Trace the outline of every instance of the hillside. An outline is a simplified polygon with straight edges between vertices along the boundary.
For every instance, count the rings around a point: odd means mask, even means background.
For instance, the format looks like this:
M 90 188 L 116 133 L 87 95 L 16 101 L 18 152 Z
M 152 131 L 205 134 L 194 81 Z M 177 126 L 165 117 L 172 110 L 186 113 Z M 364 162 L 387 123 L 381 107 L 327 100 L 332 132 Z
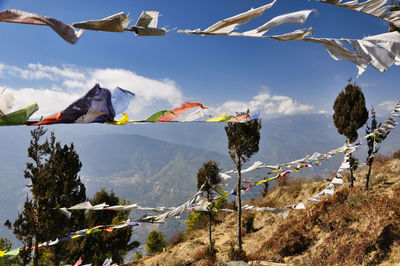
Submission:
M 334 197 L 326 197 L 319 203 L 308 203 L 306 210 L 291 211 L 286 220 L 281 215 L 264 212 L 244 212 L 244 217 L 254 214 L 254 227 L 258 231 L 243 235 L 243 246 L 249 261 L 254 265 L 272 265 L 272 263 L 280 263 L 290 265 L 329 265 L 333 264 L 346 265 L 362 264 L 367 265 L 374 265 L 378 264 L 389 265 L 400 262 L 400 155 L 398 151 L 396 157 L 391 159 L 381 156 L 374 165 L 372 173 L 370 190 L 366 191 L 364 187 L 366 168 L 356 172 L 356 186 L 352 189 L 347 188 L 347 183 L 336 191 Z M 208 244 L 208 232 L 204 229 L 199 229 L 187 235 L 186 239 L 182 242 L 172 246 L 168 246 L 166 251 L 128 265 L 213 265 L 205 257 L 205 250 Z M 296 179 L 289 180 L 287 184 L 276 188 L 263 199 L 257 199 L 248 203 L 259 206 L 279 207 L 303 201 L 318 192 L 329 183 L 325 180 L 306 180 Z M 213 238 L 218 251 L 215 264 L 221 264 L 229 261 L 228 255 L 231 243 L 236 243 L 236 213 L 231 214 L 219 214 L 217 219 L 221 222 L 213 227 Z
M 227 152 L 227 141 L 223 123 L 157 123 L 121 126 L 95 125 L 58 125 L 46 127 L 50 131 L 55 131 L 56 138 L 64 144 L 73 142 L 82 162 L 81 176 L 87 188 L 88 196 L 91 196 L 102 187 L 112 190 L 119 196 L 124 196 L 133 203 L 151 207 L 162 206 L 175 206 L 182 203 L 195 192 L 196 172 L 205 160 L 215 160 L 219 162 L 223 171 L 231 169 L 232 165 Z M 297 159 L 316 151 L 325 152 L 342 145 L 344 137 L 338 134 L 330 116 L 320 114 L 287 116 L 263 121 L 261 132 L 260 150 L 245 167 L 257 160 L 270 164 L 281 163 Z M 0 144 L 4 152 L 0 154 L 0 195 L 3 205 L 0 211 L 0 221 L 13 220 L 21 209 L 28 190 L 26 187 L 27 181 L 23 176 L 27 160 L 27 149 L 29 145 L 31 127 L 3 127 L 0 133 Z M 145 230 L 134 230 L 134 239 L 142 242 L 149 230 L 156 229 L 162 231 L 168 236 L 185 229 L 182 220 L 175 220 L 161 226 L 147 225 Z M 339 156 L 316 167 L 299 172 L 299 176 L 329 176 L 330 171 L 336 168 L 341 160 Z M 382 145 L 381 152 L 388 153 L 399 146 L 400 132 L 396 127 Z M 11 239 L 16 246 L 17 241 L 10 231 L 3 226 L 0 229 L 0 235 Z M 260 172 L 249 173 L 246 177 L 258 181 L 264 173 Z M 130 216 L 135 219 L 145 214 L 144 212 L 133 211 Z M 365 159 L 365 153 L 360 147 L 360 160 Z M 358 134 L 363 135 L 362 129 Z

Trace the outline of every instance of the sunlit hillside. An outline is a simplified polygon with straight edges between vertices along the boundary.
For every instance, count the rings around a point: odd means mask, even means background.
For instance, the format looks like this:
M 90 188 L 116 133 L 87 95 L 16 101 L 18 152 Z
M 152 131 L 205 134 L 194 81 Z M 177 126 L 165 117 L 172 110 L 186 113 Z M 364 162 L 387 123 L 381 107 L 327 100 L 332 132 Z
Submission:
M 306 210 L 292 210 L 285 220 L 281 214 L 275 214 L 267 212 L 244 212 L 243 220 L 253 215 L 255 232 L 243 233 L 243 247 L 246 253 L 246 259 L 250 265 L 270 265 L 277 263 L 292 265 L 375 265 L 379 264 L 392 265 L 400 262 L 400 151 L 389 157 L 378 155 L 372 171 L 370 190 L 365 190 L 365 176 L 368 169 L 364 168 L 356 172 L 356 186 L 352 189 L 348 188 L 347 182 L 335 192 L 333 197 L 326 196 L 318 203 L 307 202 Z M 208 231 L 205 227 L 177 237 L 173 240 L 164 252 L 149 256 L 137 262 L 136 265 L 217 265 L 231 261 L 229 256 L 231 243 L 236 244 L 236 213 L 226 214 L 220 213 L 217 218 L 218 222 L 213 228 L 213 237 L 217 251 L 216 258 L 211 260 L 207 259 L 205 253 L 208 243 Z M 247 203 L 258 206 L 281 207 L 300 202 L 306 202 L 306 199 L 317 193 L 327 185 L 329 181 L 325 180 L 315 180 L 295 179 L 277 187 L 265 197 L 252 200 Z

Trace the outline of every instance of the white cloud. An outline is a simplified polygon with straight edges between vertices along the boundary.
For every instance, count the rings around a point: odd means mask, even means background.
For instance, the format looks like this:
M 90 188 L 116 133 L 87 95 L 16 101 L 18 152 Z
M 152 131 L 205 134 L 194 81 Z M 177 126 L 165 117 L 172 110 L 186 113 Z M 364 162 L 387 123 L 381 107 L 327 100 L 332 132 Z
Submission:
M 385 114 L 385 115 L 393 110 L 396 105 L 398 101 L 393 101 L 387 100 L 389 101 L 385 101 L 379 104 L 378 105 L 379 110 L 378 110 L 380 114 Z
M 119 87 L 132 91 L 137 95 L 127 111 L 132 114 L 139 114 L 143 109 L 152 105 L 157 101 L 165 101 L 172 107 L 178 105 L 184 101 L 183 94 L 177 86 L 174 81 L 167 79 L 157 80 L 141 76 L 129 70 L 123 69 L 110 69 L 112 68 L 101 69 L 81 68 L 76 66 L 66 65 L 60 68 L 53 66 L 47 66 L 40 64 L 29 64 L 24 68 L 0 64 L 0 77 L 5 80 L 10 77 L 17 80 L 40 81 L 41 87 L 44 81 L 52 83 L 46 87 L 37 89 L 30 88 L 14 89 L 10 89 L 16 100 L 13 110 L 22 108 L 35 102 L 39 104 L 40 110 L 34 116 L 44 116 L 52 114 L 61 110 L 80 97 L 84 94 L 97 83 L 106 88 L 112 89 Z M 4 87 L 12 87 L 7 85 Z
M 59 111 L 65 108 L 71 103 L 83 94 L 77 93 L 73 93 L 53 90 L 47 89 L 42 89 L 24 88 L 16 90 L 11 88 L 11 92 L 15 99 L 15 104 L 13 109 L 17 110 L 27 106 L 34 103 L 38 104 L 40 108 L 38 112 L 32 116 L 34 117 L 50 115 Z
M 10 66 L 0 63 L 0 81 L 11 90 L 15 100 L 13 111 L 37 102 L 40 109 L 33 117 L 47 116 L 62 110 L 85 93 L 97 83 L 106 88 L 112 89 L 119 87 L 133 92 L 137 95 L 127 111 L 131 117 L 145 117 L 150 114 L 140 112 L 155 111 L 160 103 L 167 103 L 171 109 L 182 103 L 185 99 L 183 93 L 174 81 L 169 79 L 154 79 L 142 76 L 130 70 L 114 68 L 85 68 L 72 65 L 64 65 L 60 67 L 37 64 L 29 64 L 25 67 Z M 228 101 L 216 108 L 212 109 L 212 113 L 220 114 L 224 112 L 231 114 L 238 112 L 243 112 L 248 109 L 252 112 L 260 112 L 261 117 L 268 116 L 288 115 L 312 111 L 313 106 L 301 104 L 287 96 L 270 94 L 265 86 L 264 91 L 255 96 L 249 101 L 234 100 Z M 7 85 L 7 81 L 12 82 L 16 80 L 19 87 Z M 20 86 L 24 82 L 28 84 Z
M 250 101 L 229 101 L 216 108 L 217 112 L 226 112 L 234 114 L 236 112 L 244 112 L 248 109 L 252 112 L 256 111 L 260 112 L 261 117 L 265 116 L 278 115 L 288 115 L 308 112 L 312 110 L 313 106 L 301 104 L 298 103 L 291 98 L 287 96 L 277 95 L 272 95 L 268 92 L 262 92 L 257 95 L 253 97 Z

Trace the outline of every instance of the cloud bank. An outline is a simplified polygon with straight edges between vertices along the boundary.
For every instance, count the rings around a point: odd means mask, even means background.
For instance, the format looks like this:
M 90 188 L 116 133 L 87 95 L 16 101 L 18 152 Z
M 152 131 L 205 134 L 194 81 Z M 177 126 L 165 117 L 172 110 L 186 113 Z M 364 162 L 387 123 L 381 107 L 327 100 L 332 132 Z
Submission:
M 216 109 L 220 112 L 227 112 L 234 113 L 239 111 L 244 112 L 248 109 L 252 112 L 256 111 L 260 112 L 260 116 L 290 115 L 309 112 L 313 110 L 313 106 L 301 104 L 298 103 L 288 96 L 272 95 L 268 92 L 262 92 L 257 95 L 253 97 L 250 101 L 228 101 L 223 104 Z
M 62 110 L 85 93 L 97 83 L 106 88 L 112 89 L 119 87 L 132 91 L 137 95 L 126 112 L 135 117 L 143 118 L 141 113 L 145 109 L 156 108 L 155 103 L 164 102 L 172 109 L 187 99 L 174 81 L 169 79 L 154 79 L 142 76 L 130 70 L 117 68 L 86 68 L 73 65 L 64 65 L 60 67 L 43 65 L 39 63 L 29 64 L 25 67 L 0 64 L 0 83 L 14 95 L 15 101 L 13 110 L 19 109 L 36 102 L 40 109 L 34 116 L 46 116 Z M 252 112 L 258 111 L 261 116 L 282 115 L 310 112 L 314 107 L 298 103 L 288 96 L 274 95 L 265 91 L 255 96 L 249 101 L 229 100 L 212 109 L 213 113 L 218 114 L 225 112 L 231 114 L 248 110 Z M 16 81 L 29 84 L 29 86 L 19 87 L 7 85 Z M 159 109 L 153 109 L 154 113 Z

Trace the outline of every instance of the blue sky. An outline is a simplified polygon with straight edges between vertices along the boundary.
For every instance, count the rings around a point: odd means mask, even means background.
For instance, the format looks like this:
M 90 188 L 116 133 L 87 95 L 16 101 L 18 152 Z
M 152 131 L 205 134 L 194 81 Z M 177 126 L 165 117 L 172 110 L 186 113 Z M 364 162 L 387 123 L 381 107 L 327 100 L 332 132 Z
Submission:
M 332 107 L 335 97 L 344 87 L 351 76 L 354 80 L 357 74 L 356 66 L 350 62 L 333 60 L 321 45 L 297 41 L 282 42 L 266 39 L 235 37 L 205 36 L 178 34 L 175 29 L 204 29 L 220 20 L 268 3 L 272 1 L 220 0 L 186 1 L 144 0 L 52 1 L 48 0 L 34 1 L 28 0 L 0 1 L 0 9 L 17 9 L 49 16 L 68 24 L 91 19 L 100 19 L 122 11 L 129 13 L 133 25 L 143 10 L 160 10 L 159 26 L 171 30 L 163 37 L 138 37 L 129 32 L 117 33 L 86 31 L 75 45 L 67 43 L 48 27 L 7 23 L 0 23 L 1 48 L 0 67 L 0 86 L 10 89 L 16 98 L 15 109 L 38 101 L 40 109 L 35 116 L 47 115 L 61 110 L 92 87 L 97 82 L 110 89 L 118 86 L 135 92 L 137 96 L 128 110 L 133 119 L 145 118 L 152 113 L 162 109 L 170 109 L 185 100 L 199 101 L 220 111 L 240 111 L 244 108 L 259 109 L 263 118 L 300 113 L 332 113 Z M 310 15 L 305 25 L 287 25 L 271 30 L 270 34 L 280 34 L 306 27 L 314 27 L 314 37 L 358 38 L 387 32 L 388 24 L 374 17 L 311 0 L 278 0 L 276 4 L 262 15 L 241 26 L 238 31 L 245 31 L 259 26 L 275 16 L 304 9 L 316 9 L 319 13 Z M 392 66 L 386 73 L 381 73 L 369 66 L 357 82 L 362 88 L 366 97 L 368 107 L 374 105 L 380 115 L 386 115 L 399 97 L 399 66 Z

